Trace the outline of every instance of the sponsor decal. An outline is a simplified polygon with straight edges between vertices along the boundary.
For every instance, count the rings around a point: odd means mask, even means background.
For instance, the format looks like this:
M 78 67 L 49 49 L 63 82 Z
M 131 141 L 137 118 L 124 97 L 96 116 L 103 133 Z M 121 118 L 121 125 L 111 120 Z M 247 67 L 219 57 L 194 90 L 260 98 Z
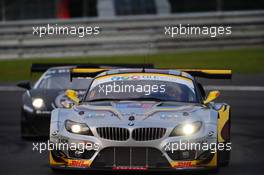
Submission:
M 182 117 L 177 114 L 171 114 L 167 113 L 169 114 L 162 114 L 160 115 L 160 119 L 169 120 L 170 119 L 174 119 Z
M 186 78 L 178 76 L 159 75 L 153 75 L 149 74 L 149 75 L 139 73 L 137 74 L 129 74 L 117 76 L 108 76 L 96 79 L 95 79 L 90 88 L 92 89 L 98 85 L 101 84 L 113 82 L 120 81 L 132 81 L 149 80 L 160 81 L 173 82 L 185 85 L 189 87 L 189 88 L 193 90 L 194 88 L 192 81 Z
M 90 165 L 90 161 L 86 160 L 69 160 L 68 165 L 74 167 L 89 167 Z
M 127 76 L 114 76 L 110 79 L 113 81 L 118 81 L 133 80 L 139 80 L 143 78 L 143 76 L 135 75 L 131 75 Z
M 38 110 L 37 109 L 36 114 L 51 114 L 51 111 L 42 111 Z
M 147 109 L 152 108 L 154 104 L 147 103 L 143 103 L 142 106 L 142 108 Z
M 70 69 L 59 69 L 55 70 L 50 70 L 45 74 L 48 75 L 55 74 L 68 73 L 70 72 Z
M 191 161 L 181 161 L 183 162 L 178 162 L 172 167 L 179 168 L 185 168 L 194 166 Z

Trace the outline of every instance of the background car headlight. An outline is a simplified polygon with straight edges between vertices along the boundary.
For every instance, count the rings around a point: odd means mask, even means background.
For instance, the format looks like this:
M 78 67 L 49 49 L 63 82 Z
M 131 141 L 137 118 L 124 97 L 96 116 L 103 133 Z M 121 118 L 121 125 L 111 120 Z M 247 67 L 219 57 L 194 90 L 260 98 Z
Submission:
M 87 125 L 88 124 L 82 123 L 80 123 L 69 120 L 66 120 L 65 122 L 65 126 L 66 130 L 72 133 L 84 135 L 91 135 L 91 136 L 93 135 L 90 129 Z
M 38 109 L 43 107 L 44 106 L 44 102 L 43 99 L 39 98 L 37 98 L 33 100 L 32 103 L 33 106 Z
M 185 136 L 193 134 L 199 131 L 202 125 L 202 122 L 198 121 L 197 122 L 182 124 L 179 125 L 174 128 L 170 135 L 171 136 Z

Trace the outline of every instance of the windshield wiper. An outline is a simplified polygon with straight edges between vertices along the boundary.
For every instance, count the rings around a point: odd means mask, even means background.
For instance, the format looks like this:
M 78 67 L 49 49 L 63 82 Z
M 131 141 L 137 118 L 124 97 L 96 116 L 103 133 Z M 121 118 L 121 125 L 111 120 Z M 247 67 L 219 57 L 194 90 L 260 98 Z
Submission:
M 162 102 L 160 101 L 165 101 L 167 100 L 162 100 L 164 99 L 149 97 L 151 98 L 146 98 L 142 97 L 144 98 L 133 98 L 123 99 L 125 100 L 129 100 L 134 101 L 138 100 L 139 101 L 155 101 Z
M 86 101 L 86 102 L 90 102 L 103 101 L 112 101 L 121 100 L 119 99 L 105 98 L 102 98 L 98 99 L 94 99 Z

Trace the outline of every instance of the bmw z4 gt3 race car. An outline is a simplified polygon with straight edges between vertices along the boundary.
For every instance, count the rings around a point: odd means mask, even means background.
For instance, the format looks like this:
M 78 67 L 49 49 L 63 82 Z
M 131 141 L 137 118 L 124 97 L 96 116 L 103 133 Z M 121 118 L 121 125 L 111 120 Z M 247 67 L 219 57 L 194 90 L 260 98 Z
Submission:
M 183 70 L 139 69 L 111 69 L 99 74 L 94 78 L 91 84 L 87 86 L 87 92 L 80 101 L 74 91 L 68 90 L 67 96 L 79 103 L 70 109 L 58 108 L 52 111 L 50 127 L 50 165 L 53 170 L 66 169 L 89 170 L 188 170 L 216 169 L 229 163 L 231 146 L 230 141 L 230 106 L 224 103 L 216 103 L 212 101 L 219 96 L 219 91 L 211 91 L 205 99 L 202 85 L 197 82 L 194 76 L 213 78 L 231 78 L 231 70 Z M 72 69 L 72 73 L 83 73 L 84 78 L 90 74 L 85 75 L 85 70 Z

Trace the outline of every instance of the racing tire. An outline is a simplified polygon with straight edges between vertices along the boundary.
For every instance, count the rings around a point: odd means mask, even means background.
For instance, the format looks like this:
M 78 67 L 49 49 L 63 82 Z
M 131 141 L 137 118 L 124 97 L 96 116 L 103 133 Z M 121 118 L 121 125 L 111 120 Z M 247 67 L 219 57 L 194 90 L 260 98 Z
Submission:
M 231 140 L 231 134 L 230 136 L 231 130 L 231 110 L 230 108 L 229 115 L 229 120 L 228 124 L 227 133 L 228 137 L 225 142 L 222 143 L 225 145 L 225 149 L 221 151 L 219 150 L 217 151 L 218 157 L 217 155 L 218 159 L 217 162 L 218 166 L 223 167 L 225 167 L 229 165 L 231 153 L 231 149 L 229 150 L 227 150 L 226 146 L 228 143 L 232 143 L 230 142 Z
M 30 123 L 26 120 L 25 113 L 24 114 L 23 110 L 21 110 L 20 125 L 20 135 L 21 139 L 28 140 L 32 139 L 37 138 L 38 134 L 37 136 L 34 131 L 31 126 L 32 126 L 31 123 Z
M 24 114 L 23 109 L 21 109 L 20 122 L 20 136 L 22 139 L 26 139 L 30 138 L 29 130 L 28 126 L 26 122 L 25 113 Z
M 218 151 L 218 165 L 221 167 L 225 167 L 229 165 L 230 160 L 230 156 L 231 152 L 229 151 L 223 150 L 225 151 Z
M 220 169 L 221 168 L 217 166 L 217 167 L 211 170 L 209 170 L 209 173 L 215 174 L 219 173 Z
M 34 133 L 30 127 L 29 127 L 27 123 L 21 121 L 20 126 L 20 135 L 21 139 L 28 140 L 34 139 L 38 138 L 38 136 L 34 134 Z
M 225 142 L 223 142 L 224 146 L 225 144 L 225 149 L 221 151 L 219 149 L 218 152 L 218 165 L 221 167 L 225 167 L 229 165 L 231 153 L 231 149 L 229 150 L 227 150 L 227 146 L 226 145 L 229 143 L 231 143 L 230 140 L 231 140 L 230 135 L 231 131 L 230 133 L 231 129 L 231 110 L 230 112 L 229 117 L 228 130 L 227 128 L 228 136 L 228 140 L 227 138 Z
M 64 170 L 52 167 L 51 168 L 52 172 L 54 172 L 56 174 L 64 173 L 66 171 Z

